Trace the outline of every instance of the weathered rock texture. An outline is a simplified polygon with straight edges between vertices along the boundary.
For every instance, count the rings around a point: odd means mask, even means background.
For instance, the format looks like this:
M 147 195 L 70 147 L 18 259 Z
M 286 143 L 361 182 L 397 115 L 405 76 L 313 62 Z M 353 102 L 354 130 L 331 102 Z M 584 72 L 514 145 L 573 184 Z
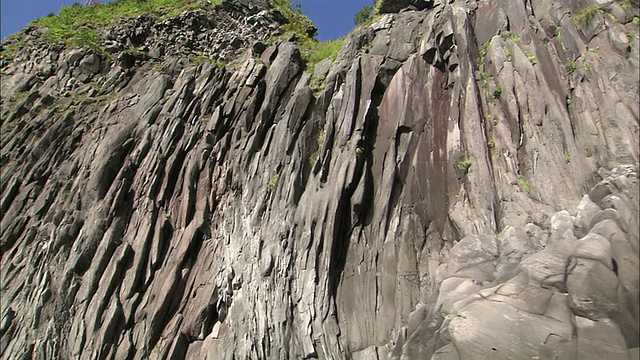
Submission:
M 33 46 L 2 68 L 1 291 L 0 353 L 3 359 L 536 359 L 631 359 L 639 353 L 638 226 L 638 51 L 637 0 L 623 7 L 621 1 L 407 1 L 368 27 L 353 30 L 331 66 L 316 66 L 316 75 L 306 73 L 295 42 L 249 47 L 278 27 L 279 17 L 260 3 L 250 5 L 229 1 L 221 8 L 186 13 L 160 24 L 145 16 L 103 34 L 118 61 L 88 51 L 52 48 L 33 39 Z M 179 54 L 204 48 L 217 59 L 236 59 L 222 68 L 214 62 L 195 64 Z M 578 26 L 570 16 L 595 3 L 600 9 L 593 19 Z M 309 90 L 311 77 L 327 79 L 320 94 Z M 117 49 L 146 45 L 147 57 Z M 252 16 L 260 30 L 246 30 Z M 188 34 L 193 41 L 177 41 Z

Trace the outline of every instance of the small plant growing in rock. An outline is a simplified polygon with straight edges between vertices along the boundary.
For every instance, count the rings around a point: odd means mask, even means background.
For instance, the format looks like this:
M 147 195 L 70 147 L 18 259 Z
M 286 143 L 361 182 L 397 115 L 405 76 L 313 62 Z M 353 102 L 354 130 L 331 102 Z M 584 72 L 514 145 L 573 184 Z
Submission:
M 509 39 L 510 39 L 517 43 L 521 43 L 521 39 L 519 35 L 519 34 L 512 32 L 507 31 L 500 34 L 501 37 L 506 40 Z
M 563 40 L 562 33 L 562 29 L 561 27 L 557 27 L 556 32 L 556 36 L 560 45 L 563 50 L 564 51 L 566 52 L 567 50 Z
M 589 71 L 590 70 L 590 66 L 586 56 L 584 57 L 582 57 L 583 67 L 583 68 L 585 71 Z
M 536 65 L 538 62 L 538 60 L 536 56 L 529 53 L 530 52 L 525 52 L 526 55 L 529 61 L 534 65 Z
M 458 168 L 462 170 L 466 173 L 468 173 L 469 170 L 472 165 L 472 164 L 469 160 L 465 160 L 463 161 L 462 161 L 457 164 Z
M 319 156 L 319 152 L 317 151 L 316 151 L 310 155 L 309 162 L 310 167 L 313 167 L 317 161 L 317 160 Z
M 356 153 L 357 155 L 361 155 L 364 154 L 364 148 L 359 146 L 359 147 L 356 148 Z
M 494 90 L 493 95 L 495 99 L 499 99 L 501 96 L 503 92 L 502 87 L 499 85 L 498 84 Z
M 339 38 L 341 39 L 323 42 L 319 42 L 313 39 L 307 39 L 299 42 L 299 46 L 303 59 L 306 63 L 307 71 L 312 72 L 316 64 L 321 61 L 328 58 L 335 59 L 344 42 L 344 38 Z
M 626 10 L 631 10 L 631 1 L 629 0 L 622 0 L 621 6 Z
M 488 51 L 491 41 L 487 41 L 482 47 L 479 52 L 479 56 L 476 62 L 476 64 L 478 67 L 479 69 L 484 64 L 486 55 L 487 55 Z
M 202 55 L 199 55 L 195 56 L 191 56 L 188 58 L 190 63 L 194 65 L 198 65 L 213 61 L 212 59 L 206 56 Z
M 321 76 L 317 77 L 313 77 L 310 82 L 309 87 L 316 94 L 321 92 L 325 87 L 325 83 L 326 77 L 324 76 Z
M 488 142 L 488 146 L 490 149 L 494 149 L 496 146 L 495 139 L 492 137 L 491 137 Z
M 599 60 L 603 60 L 602 56 L 598 53 L 599 48 L 600 50 L 599 46 L 595 47 L 590 47 L 589 46 L 588 51 L 594 54 Z
M 638 26 L 640 26 L 640 17 L 636 16 L 635 16 L 632 21 L 633 23 L 634 24 Z
M 359 50 L 357 54 L 358 57 L 360 57 L 365 54 L 369 52 L 372 48 L 372 44 L 367 44 L 363 46 L 359 49 Z
M 277 184 L 279 178 L 279 174 L 274 174 L 269 181 L 267 185 L 270 190 L 274 190 Z
M 595 19 L 597 15 L 600 11 L 599 7 L 595 5 L 591 5 L 584 8 L 577 13 L 572 16 L 572 19 L 577 26 L 581 28 L 585 26 L 589 26 L 591 22 Z
M 325 141 L 325 130 L 323 129 L 321 129 L 318 133 L 316 137 L 316 141 L 319 147 L 323 146 L 323 145 Z
M 572 74 L 577 68 L 577 63 L 574 61 L 568 61 L 570 62 L 566 65 L 566 69 L 569 74 Z
M 512 53 L 509 47 L 507 46 L 505 46 L 505 53 L 508 61 L 511 62 L 512 60 Z
M 571 158 L 569 154 L 565 153 L 564 154 L 565 161 L 567 164 L 571 162 Z
M 519 178 L 519 184 L 524 191 L 528 194 L 532 193 L 531 192 L 531 189 L 527 182 L 526 181 L 523 175 L 520 175 Z
M 481 81 L 484 86 L 486 86 L 488 85 L 489 75 L 486 73 L 481 73 L 480 75 Z

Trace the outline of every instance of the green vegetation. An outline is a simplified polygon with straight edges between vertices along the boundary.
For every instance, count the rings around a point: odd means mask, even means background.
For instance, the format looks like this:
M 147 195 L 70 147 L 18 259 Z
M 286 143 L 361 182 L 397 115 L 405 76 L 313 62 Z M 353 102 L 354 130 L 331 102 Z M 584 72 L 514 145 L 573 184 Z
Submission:
M 468 172 L 472 164 L 470 161 L 466 160 L 462 161 L 457 164 L 458 168 L 462 170 L 466 173 Z
M 493 95 L 495 99 L 499 99 L 501 96 L 503 91 L 501 86 L 499 85 L 498 84 L 494 90 Z
M 562 33 L 562 29 L 561 27 L 557 27 L 556 32 L 556 36 L 560 44 L 562 49 L 566 52 L 567 50 L 565 45 L 563 41 Z
M 521 43 L 521 39 L 519 35 L 519 34 L 512 32 L 506 31 L 508 32 L 502 32 L 500 35 L 504 40 L 511 39 L 515 42 L 517 43 Z
M 567 97 L 566 102 L 567 103 L 567 107 L 571 108 L 572 106 L 572 99 L 571 97 Z
M 488 52 L 489 47 L 491 43 L 491 41 L 486 42 L 488 43 L 483 44 L 483 45 L 479 52 L 479 56 L 476 62 L 476 64 L 478 67 L 479 69 L 484 64 L 486 56 Z
M 481 73 L 480 76 L 482 84 L 486 87 L 488 85 L 488 81 L 490 77 L 487 73 Z
M 357 54 L 358 58 L 366 53 L 367 53 L 372 49 L 373 45 L 371 44 L 367 44 L 363 46 L 359 49 L 359 50 Z
M 574 61 L 568 61 L 570 62 L 566 65 L 566 69 L 569 74 L 572 74 L 577 68 L 577 63 Z
M 480 73 L 480 80 L 482 84 L 483 91 L 490 104 L 492 104 L 495 100 L 491 97 L 491 93 L 489 87 L 489 83 L 490 75 L 486 73 Z
M 269 0 L 269 2 L 273 8 L 279 11 L 285 18 L 287 20 L 287 24 L 283 25 L 282 29 L 289 34 L 294 34 L 298 36 L 300 41 L 311 40 L 315 35 L 316 29 L 312 21 L 302 13 L 300 5 L 297 3 L 293 3 L 288 0 Z M 292 4 L 297 9 L 293 10 Z
M 373 5 L 369 6 L 365 6 L 359 10 L 359 11 L 354 17 L 354 22 L 356 26 L 367 26 L 371 24 L 375 21 L 380 18 L 380 12 L 381 0 L 373 0 Z
M 356 153 L 357 155 L 361 155 L 364 154 L 364 148 L 359 146 L 356 149 Z
M 57 107 L 57 110 L 73 110 L 77 109 L 81 105 L 85 105 L 97 103 L 104 103 L 112 101 L 116 99 L 117 93 L 114 92 L 106 94 L 98 95 L 93 95 L 91 91 L 75 94 L 65 99 L 63 103 Z
M 226 64 L 225 62 L 221 60 L 217 60 L 203 55 L 200 55 L 196 56 L 192 56 L 188 58 L 191 65 L 200 65 L 206 63 L 215 62 L 217 67 L 221 69 L 225 68 Z
M 299 46 L 303 60 L 305 61 L 308 71 L 312 73 L 316 64 L 321 61 L 328 58 L 335 59 L 344 42 L 344 38 L 325 42 L 319 42 L 314 39 L 308 38 L 299 43 Z
M 324 129 L 320 129 L 318 133 L 316 134 L 315 138 L 318 149 L 318 150 L 311 154 L 310 158 L 309 159 L 310 166 L 314 166 L 319 157 L 319 152 L 323 145 L 324 145 L 325 139 L 325 133 Z
M 320 93 L 325 87 L 326 76 L 319 76 L 317 77 L 313 77 L 310 82 L 309 88 L 316 94 Z
M 277 184 L 279 177 L 279 173 L 278 175 L 277 173 L 272 176 L 267 185 L 270 190 L 274 190 Z
M 316 152 L 312 153 L 309 159 L 309 163 L 310 167 L 313 167 L 315 164 L 319 156 L 319 152 L 318 151 L 314 151 Z
M 99 26 L 111 24 L 119 19 L 137 16 L 143 14 L 149 14 L 161 20 L 177 15 L 186 10 L 205 7 L 209 8 L 220 4 L 222 0 L 203 1 L 203 0 L 117 0 L 111 2 L 106 2 L 97 6 L 87 7 L 77 4 L 67 7 L 63 7 L 58 15 L 53 14 L 36 20 L 29 25 L 44 29 L 43 39 L 52 44 L 79 47 L 87 47 L 103 53 L 101 40 L 96 30 Z M 299 4 L 294 3 L 295 11 L 290 0 L 269 0 L 271 5 L 283 15 L 288 22 L 281 27 L 285 33 L 282 38 L 296 35 L 303 58 L 311 68 L 318 62 L 329 57 L 335 57 L 343 43 L 343 39 L 321 43 L 314 39 L 316 29 L 312 22 L 301 11 Z M 2 52 L 5 59 L 13 58 L 23 45 L 17 41 L 5 46 Z M 202 56 L 196 56 L 189 59 L 192 63 L 199 64 L 210 60 Z
M 30 93 L 29 91 L 22 91 L 24 92 L 20 92 L 12 94 L 8 96 L 7 97 L 3 96 L 3 104 L 5 99 L 10 103 L 17 104 L 23 101 L 27 98 Z
M 26 45 L 24 42 L 20 41 L 20 34 L 12 34 L 7 37 L 3 42 L 1 47 L 0 52 L 2 59 L 9 61 L 13 60 L 19 51 L 23 49 Z
M 374 17 L 374 5 L 370 6 L 365 6 L 359 10 L 359 12 L 355 15 L 354 20 L 355 25 L 357 26 L 361 26 L 369 24 L 373 19 Z
M 531 189 L 527 182 L 526 181 L 523 175 L 520 175 L 519 178 L 519 184 L 524 191 L 528 194 L 532 193 L 531 192 Z
M 51 14 L 33 21 L 30 26 L 46 29 L 43 35 L 45 41 L 54 44 L 86 47 L 101 51 L 100 37 L 96 31 L 97 26 L 109 24 L 121 18 L 132 17 L 147 13 L 162 18 L 167 18 L 178 14 L 185 10 L 205 6 L 205 2 L 182 0 L 116 0 L 112 2 L 106 2 L 96 6 L 85 7 L 77 3 L 71 6 L 63 6 L 58 15 Z M 212 0 L 211 5 L 216 6 L 222 0 Z
M 635 25 L 640 26 L 640 17 L 636 16 L 635 16 L 632 21 Z
M 62 199 L 63 203 L 66 203 L 70 197 L 71 193 L 69 189 L 67 188 L 63 190 L 62 195 Z
M 505 46 L 505 53 L 508 61 L 511 62 L 512 60 L 512 54 L 510 48 L 507 46 Z
M 344 42 L 344 38 L 325 42 L 320 42 L 314 39 L 316 28 L 312 21 L 302 13 L 300 5 L 296 3 L 293 4 L 296 10 L 293 9 L 292 3 L 288 0 L 270 0 L 270 4 L 286 18 L 287 23 L 281 27 L 285 33 L 270 40 L 274 42 L 283 39 L 291 38 L 293 34 L 296 39 L 302 58 L 306 64 L 307 71 L 313 72 L 315 64 L 327 58 L 335 58 Z
M 530 62 L 534 65 L 538 63 L 538 60 L 536 56 L 529 53 L 530 52 L 525 51 L 525 53 Z
M 565 153 L 562 155 L 564 155 L 565 161 L 567 164 L 571 162 L 571 158 L 569 154 Z
M 580 28 L 584 26 L 589 26 L 591 22 L 595 19 L 600 10 L 597 5 L 591 5 L 584 8 L 577 13 L 572 15 L 572 19 L 576 25 Z
M 494 149 L 496 146 L 495 139 L 492 137 L 491 137 L 488 142 L 488 146 L 490 149 Z
M 588 62 L 588 60 L 586 56 L 583 56 L 582 59 L 583 64 L 583 68 L 585 71 L 589 71 L 590 70 L 590 66 Z
M 631 10 L 631 1 L 629 0 L 622 0 L 621 6 L 626 10 Z

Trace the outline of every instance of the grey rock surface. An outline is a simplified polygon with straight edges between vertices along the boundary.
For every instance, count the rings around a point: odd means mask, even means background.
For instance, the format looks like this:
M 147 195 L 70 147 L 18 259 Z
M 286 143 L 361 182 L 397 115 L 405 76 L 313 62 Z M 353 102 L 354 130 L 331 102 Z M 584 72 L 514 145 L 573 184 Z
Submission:
M 283 18 L 264 1 L 234 0 L 217 7 L 192 10 L 162 21 L 144 15 L 104 29 L 102 41 L 113 55 L 48 46 L 30 29 L 24 34 L 31 43 L 10 62 L 2 62 L 0 218 L 0 355 L 6 359 L 633 359 L 639 348 L 639 84 L 638 2 L 552 1 L 381 1 L 382 18 L 349 34 L 337 56 L 316 66 L 317 75 L 327 78 L 321 91 L 310 90 L 311 79 L 295 41 L 266 41 L 280 26 Z M 601 6 L 592 23 L 579 26 L 571 17 L 590 5 Z

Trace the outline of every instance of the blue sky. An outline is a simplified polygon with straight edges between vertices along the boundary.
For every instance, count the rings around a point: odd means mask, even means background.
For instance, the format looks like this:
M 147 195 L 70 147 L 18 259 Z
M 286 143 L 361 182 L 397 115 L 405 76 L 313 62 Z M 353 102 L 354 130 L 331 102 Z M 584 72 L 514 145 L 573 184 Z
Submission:
M 346 34 L 354 27 L 353 18 L 361 7 L 373 4 L 373 0 L 298 0 L 304 13 L 314 21 L 319 30 L 317 38 L 322 41 L 335 39 Z M 35 19 L 53 13 L 57 13 L 63 5 L 69 6 L 76 2 L 84 2 L 73 0 L 1 0 L 1 39 L 20 30 Z

